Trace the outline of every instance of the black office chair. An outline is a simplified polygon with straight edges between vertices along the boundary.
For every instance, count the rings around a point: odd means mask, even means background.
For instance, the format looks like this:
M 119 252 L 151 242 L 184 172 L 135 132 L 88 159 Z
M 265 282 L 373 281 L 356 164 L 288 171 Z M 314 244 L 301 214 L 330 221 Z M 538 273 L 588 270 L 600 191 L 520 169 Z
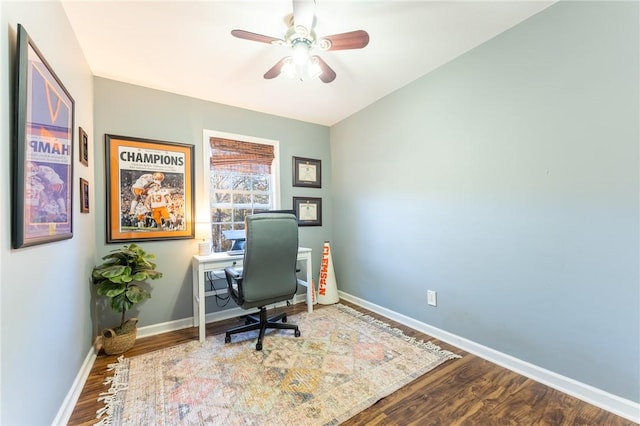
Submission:
M 246 238 L 242 271 L 230 267 L 225 269 L 229 292 L 233 300 L 243 309 L 260 308 L 258 315 L 248 315 L 244 325 L 233 328 L 226 331 L 225 343 L 230 343 L 232 334 L 255 330 L 260 330 L 255 350 L 261 350 L 265 332 L 267 328 L 295 330 L 295 336 L 299 338 L 300 332 L 297 325 L 287 324 L 286 312 L 267 319 L 266 306 L 278 302 L 292 299 L 297 289 L 298 280 L 296 270 L 298 247 L 298 227 L 296 218 L 293 214 L 279 213 L 263 213 L 246 217 Z

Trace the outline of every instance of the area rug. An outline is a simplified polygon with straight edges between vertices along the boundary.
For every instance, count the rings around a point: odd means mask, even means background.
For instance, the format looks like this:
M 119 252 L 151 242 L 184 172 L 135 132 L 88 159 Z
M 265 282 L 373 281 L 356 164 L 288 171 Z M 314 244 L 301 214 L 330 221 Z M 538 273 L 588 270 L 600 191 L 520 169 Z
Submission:
M 130 358 L 121 357 L 109 367 L 116 373 L 106 383 L 112 387 L 99 398 L 106 406 L 98 412 L 99 425 L 267 425 L 271 426 L 310 425 L 335 425 L 349 418 L 444 362 L 459 356 L 430 343 L 414 339 L 384 323 L 344 305 L 338 304 L 288 317 L 289 322 L 298 324 L 302 335 L 296 339 L 290 330 L 269 330 L 264 340 L 262 351 L 255 351 L 256 331 L 233 335 L 232 343 L 224 344 L 224 334 L 209 337 L 202 344 L 196 341 Z

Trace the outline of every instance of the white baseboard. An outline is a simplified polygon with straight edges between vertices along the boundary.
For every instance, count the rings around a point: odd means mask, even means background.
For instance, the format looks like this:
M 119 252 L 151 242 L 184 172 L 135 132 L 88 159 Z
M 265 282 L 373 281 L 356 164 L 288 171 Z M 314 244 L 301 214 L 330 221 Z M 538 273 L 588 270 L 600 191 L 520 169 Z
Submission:
M 93 346 L 92 345 L 78 373 L 57 414 L 52 423 L 53 426 L 60 426 L 67 425 L 81 393 L 87 378 L 89 375 L 96 358 L 96 354 Z
M 482 358 L 598 407 L 637 423 L 640 423 L 640 404 L 636 403 L 521 360 L 424 323 L 338 290 L 340 298 L 362 307 L 416 330 L 457 347 Z M 97 356 L 92 345 L 74 382 L 52 424 L 55 426 L 67 424 Z M 194 326 L 192 317 L 138 328 L 138 338 L 160 334 Z M 205 319 L 207 323 L 218 321 L 243 315 L 247 312 L 239 307 L 207 314 Z M 305 303 L 305 295 L 295 295 L 293 304 Z M 274 306 L 285 306 L 285 301 Z
M 146 337 L 186 328 L 193 327 L 193 318 L 191 317 L 182 319 L 138 328 L 137 338 Z M 217 312 L 209 313 L 205 315 L 205 323 L 215 322 L 227 319 L 238 317 L 247 314 L 247 311 L 238 307 L 232 308 Z M 306 294 L 296 294 L 293 299 L 293 304 L 296 304 L 305 302 Z M 286 301 L 273 304 L 276 307 L 286 306 Z
M 403 315 L 338 290 L 340 298 L 357 305 L 442 341 L 536 381 L 634 422 L 640 423 L 640 404 L 620 397 L 545 369 L 482 345 Z
M 58 426 L 67 425 L 79 398 L 87 378 L 90 373 L 96 358 L 96 353 L 92 345 L 78 373 L 55 418 L 52 423 L 53 426 Z M 193 327 L 193 318 L 190 317 L 182 319 L 138 328 L 137 338 L 146 337 L 186 328 Z M 213 322 L 245 315 L 247 311 L 237 307 L 231 309 L 207 314 L 205 318 L 205 323 Z M 293 299 L 293 304 L 301 303 L 305 302 L 306 294 L 296 294 Z M 286 301 L 272 305 L 278 307 L 286 306 Z

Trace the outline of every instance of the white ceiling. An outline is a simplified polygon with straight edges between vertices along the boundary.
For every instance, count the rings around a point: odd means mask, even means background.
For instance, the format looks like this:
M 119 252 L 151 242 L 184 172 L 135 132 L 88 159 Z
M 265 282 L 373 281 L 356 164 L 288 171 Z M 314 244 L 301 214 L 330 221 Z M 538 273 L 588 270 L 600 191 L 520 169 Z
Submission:
M 231 29 L 241 29 L 278 38 L 283 37 L 286 30 L 283 18 L 292 11 L 292 0 L 246 1 L 141 1 L 61 0 L 93 75 L 219 103 L 319 124 L 330 126 L 502 32 L 549 6 L 554 1 L 446 1 L 354 0 L 350 1 L 316 0 L 316 32 L 319 37 L 362 29 L 370 34 L 370 43 L 365 49 L 322 52 L 318 53 L 338 74 L 332 83 L 292 80 L 282 75 L 272 80 L 265 80 L 262 75 L 287 53 L 284 47 L 239 39 L 230 35 Z

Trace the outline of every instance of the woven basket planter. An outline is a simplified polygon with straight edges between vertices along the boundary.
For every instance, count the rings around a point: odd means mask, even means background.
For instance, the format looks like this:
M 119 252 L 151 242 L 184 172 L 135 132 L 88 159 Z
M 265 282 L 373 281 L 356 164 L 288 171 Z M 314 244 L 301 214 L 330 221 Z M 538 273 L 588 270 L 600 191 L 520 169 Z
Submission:
M 102 335 L 102 343 L 104 352 L 109 355 L 114 355 L 123 353 L 130 349 L 134 346 L 137 335 L 137 318 L 129 319 L 123 328 L 128 331 L 122 334 L 118 334 L 112 329 L 104 329 Z

